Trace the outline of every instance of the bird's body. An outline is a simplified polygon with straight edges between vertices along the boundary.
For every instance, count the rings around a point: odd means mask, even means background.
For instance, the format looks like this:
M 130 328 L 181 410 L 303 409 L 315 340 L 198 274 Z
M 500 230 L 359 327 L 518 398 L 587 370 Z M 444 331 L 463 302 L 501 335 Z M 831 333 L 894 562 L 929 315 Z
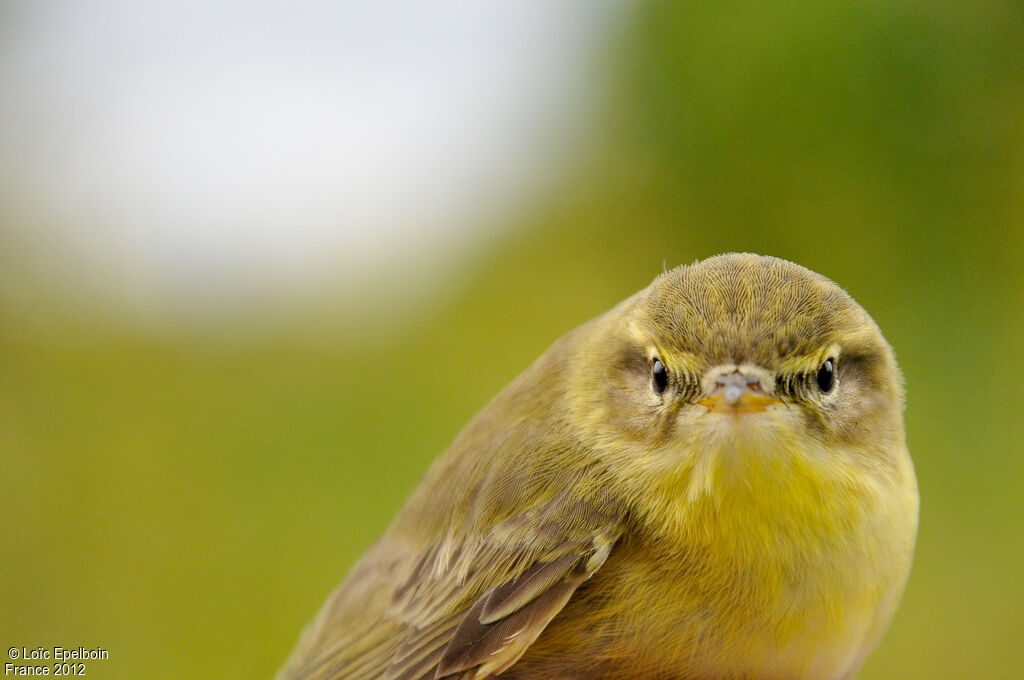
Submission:
M 385 535 L 368 551 L 314 619 L 279 676 L 282 680 L 464 678 L 561 679 L 606 678 L 840 680 L 852 677 L 891 620 L 909 570 L 917 523 L 917 486 L 903 439 L 901 382 L 891 351 L 871 319 L 837 285 L 790 262 L 750 255 L 726 255 L 669 272 L 613 310 L 566 335 L 477 415 L 432 468 Z

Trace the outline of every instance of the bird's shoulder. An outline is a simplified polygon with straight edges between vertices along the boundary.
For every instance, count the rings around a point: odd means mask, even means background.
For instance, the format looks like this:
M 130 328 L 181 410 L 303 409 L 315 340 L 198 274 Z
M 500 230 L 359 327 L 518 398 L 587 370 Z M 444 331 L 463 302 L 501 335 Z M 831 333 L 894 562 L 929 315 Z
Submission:
M 521 656 L 582 583 L 601 567 L 622 532 L 623 512 L 619 503 L 595 479 L 583 475 L 527 510 L 465 533 L 452 528 L 435 537 L 405 532 L 401 520 L 362 558 L 339 589 L 331 596 L 305 634 L 279 678 L 283 680 L 366 679 L 411 680 L 423 678 L 484 678 L 508 668 Z

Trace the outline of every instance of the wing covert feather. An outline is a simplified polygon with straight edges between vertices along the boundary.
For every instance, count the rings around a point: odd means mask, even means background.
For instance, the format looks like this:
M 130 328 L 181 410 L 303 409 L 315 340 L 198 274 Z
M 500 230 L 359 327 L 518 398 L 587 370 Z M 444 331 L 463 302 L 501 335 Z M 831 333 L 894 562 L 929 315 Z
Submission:
M 570 599 L 574 591 L 603 565 L 621 531 L 621 513 L 609 498 L 577 498 L 565 490 L 539 506 L 496 525 L 482 537 L 445 536 L 418 555 L 405 555 L 405 577 L 389 585 L 390 603 L 376 614 L 373 607 L 351 602 L 332 611 L 332 603 L 347 596 L 348 580 L 328 601 L 309 634 L 315 638 L 301 658 L 292 658 L 277 680 L 374 680 L 483 679 L 512 666 Z M 365 575 L 359 563 L 349 580 L 366 589 L 383 587 Z M 375 615 L 380 621 L 365 621 Z

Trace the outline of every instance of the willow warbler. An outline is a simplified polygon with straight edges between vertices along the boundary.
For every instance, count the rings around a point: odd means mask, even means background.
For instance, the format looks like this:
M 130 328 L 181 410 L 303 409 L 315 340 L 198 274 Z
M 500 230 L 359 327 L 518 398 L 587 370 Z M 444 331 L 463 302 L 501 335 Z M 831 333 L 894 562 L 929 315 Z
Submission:
M 730 253 L 664 273 L 646 288 L 558 341 L 475 417 L 431 469 L 383 537 L 363 556 L 305 631 L 278 679 L 544 679 L 850 679 L 881 637 L 897 606 L 910 568 L 919 514 L 916 481 L 904 437 L 901 378 L 891 349 L 868 314 L 836 284 L 784 259 Z

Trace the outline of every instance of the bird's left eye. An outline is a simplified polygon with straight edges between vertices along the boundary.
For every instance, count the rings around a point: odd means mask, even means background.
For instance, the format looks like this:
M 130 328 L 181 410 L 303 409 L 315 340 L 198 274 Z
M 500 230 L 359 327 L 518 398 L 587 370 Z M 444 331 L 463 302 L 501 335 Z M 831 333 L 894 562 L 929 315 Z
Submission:
M 835 365 L 835 361 L 830 357 L 820 367 L 816 377 L 817 386 L 823 393 L 828 394 L 834 390 L 836 384 Z
M 667 389 L 669 380 L 667 372 L 662 362 L 656 358 L 653 363 L 652 374 L 652 384 L 655 392 L 660 395 Z

